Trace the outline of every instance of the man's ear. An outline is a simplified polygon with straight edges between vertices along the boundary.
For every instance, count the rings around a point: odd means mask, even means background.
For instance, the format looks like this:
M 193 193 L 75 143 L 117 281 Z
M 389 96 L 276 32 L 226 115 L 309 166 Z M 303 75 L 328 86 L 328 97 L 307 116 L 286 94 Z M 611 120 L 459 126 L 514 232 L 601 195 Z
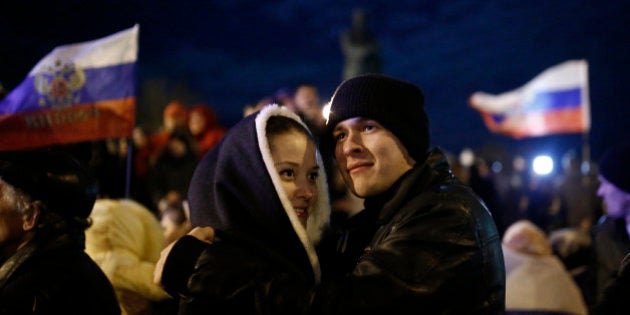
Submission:
M 30 202 L 29 209 L 24 213 L 23 218 L 23 226 L 22 228 L 26 231 L 30 231 L 34 229 L 37 225 L 38 223 L 42 205 L 41 205 L 40 201 Z

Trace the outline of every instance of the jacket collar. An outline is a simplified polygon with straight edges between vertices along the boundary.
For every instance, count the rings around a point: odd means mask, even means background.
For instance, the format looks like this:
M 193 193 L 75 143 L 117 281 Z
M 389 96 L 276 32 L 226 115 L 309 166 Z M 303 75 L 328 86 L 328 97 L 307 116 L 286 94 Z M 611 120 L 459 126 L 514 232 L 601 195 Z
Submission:
M 444 179 L 455 179 L 445 154 L 440 148 L 433 148 L 429 153 L 426 160 L 422 163 L 418 163 L 410 170 L 404 174 L 385 192 L 376 196 L 366 198 L 365 203 L 366 209 L 381 208 L 377 221 L 378 224 L 384 224 L 390 220 L 409 199 Z

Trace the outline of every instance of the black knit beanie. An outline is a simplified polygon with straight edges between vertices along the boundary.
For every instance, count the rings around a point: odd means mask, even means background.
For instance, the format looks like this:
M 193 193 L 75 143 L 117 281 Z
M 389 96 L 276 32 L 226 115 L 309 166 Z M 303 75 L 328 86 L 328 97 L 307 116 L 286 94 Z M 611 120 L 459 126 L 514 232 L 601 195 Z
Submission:
M 599 162 L 599 173 L 608 181 L 627 193 L 630 193 L 630 143 L 622 143 L 614 146 L 605 151 Z
M 91 213 L 98 191 L 97 183 L 84 166 L 72 156 L 64 152 L 42 149 L 27 151 L 10 151 L 0 152 L 0 179 L 27 194 L 35 200 L 39 200 L 45 204 L 46 208 L 66 218 L 76 217 L 87 218 Z
M 405 147 L 412 158 L 418 162 L 424 161 L 429 146 L 430 136 L 428 118 L 424 108 L 424 97 L 422 91 L 414 84 L 384 75 L 374 74 L 368 74 L 349 79 L 341 83 L 336 90 L 332 98 L 329 117 L 326 128 L 326 139 L 332 142 L 332 131 L 339 122 L 354 117 L 361 117 L 376 120 L 395 135 Z

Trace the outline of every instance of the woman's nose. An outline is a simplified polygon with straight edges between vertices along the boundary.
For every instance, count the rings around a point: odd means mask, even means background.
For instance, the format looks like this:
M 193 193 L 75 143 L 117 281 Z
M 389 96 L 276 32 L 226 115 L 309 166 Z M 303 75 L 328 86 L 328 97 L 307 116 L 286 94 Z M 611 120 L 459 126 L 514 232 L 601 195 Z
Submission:
M 313 184 L 308 182 L 307 180 L 303 180 L 298 184 L 298 188 L 296 192 L 298 198 L 300 198 L 304 199 L 308 201 L 314 198 L 316 193 L 316 188 Z

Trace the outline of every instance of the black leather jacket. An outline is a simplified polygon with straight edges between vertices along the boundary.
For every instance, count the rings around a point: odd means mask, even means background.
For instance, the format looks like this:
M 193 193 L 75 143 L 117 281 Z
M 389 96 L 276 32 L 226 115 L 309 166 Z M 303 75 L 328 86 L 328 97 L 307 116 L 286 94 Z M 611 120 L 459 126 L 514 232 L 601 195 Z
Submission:
M 75 240 L 68 235 L 52 237 L 37 237 L 0 265 L 0 314 L 76 314 L 115 315 L 121 313 L 114 290 L 108 279 L 95 262 L 83 251 L 82 244 L 78 244 Z
M 289 265 L 264 246 L 250 246 L 256 242 L 222 238 L 210 246 L 190 236 L 180 239 L 172 250 L 164 267 L 163 283 L 173 293 L 185 297 L 180 312 L 186 313 L 303 314 L 502 314 L 505 307 L 505 273 L 500 238 L 489 211 L 477 196 L 453 176 L 443 154 L 435 150 L 426 163 L 418 166 L 404 176 L 384 195 L 366 200 L 366 209 L 350 220 L 342 233 L 332 234 L 322 240 L 318 252 L 322 266 L 322 282 L 317 287 L 302 273 Z
M 437 148 L 430 153 L 426 162 L 415 167 L 406 174 L 387 192 L 380 196 L 366 200 L 366 208 L 357 219 L 361 223 L 346 222 L 351 228 L 343 233 L 337 233 L 336 242 L 325 241 L 322 246 L 335 246 L 335 253 L 331 254 L 330 248 L 323 248 L 320 252 L 322 261 L 324 280 L 316 295 L 315 312 L 326 314 L 502 314 L 505 306 L 505 273 L 500 237 L 489 211 L 481 200 L 470 189 L 459 182 L 453 175 L 443 153 Z

